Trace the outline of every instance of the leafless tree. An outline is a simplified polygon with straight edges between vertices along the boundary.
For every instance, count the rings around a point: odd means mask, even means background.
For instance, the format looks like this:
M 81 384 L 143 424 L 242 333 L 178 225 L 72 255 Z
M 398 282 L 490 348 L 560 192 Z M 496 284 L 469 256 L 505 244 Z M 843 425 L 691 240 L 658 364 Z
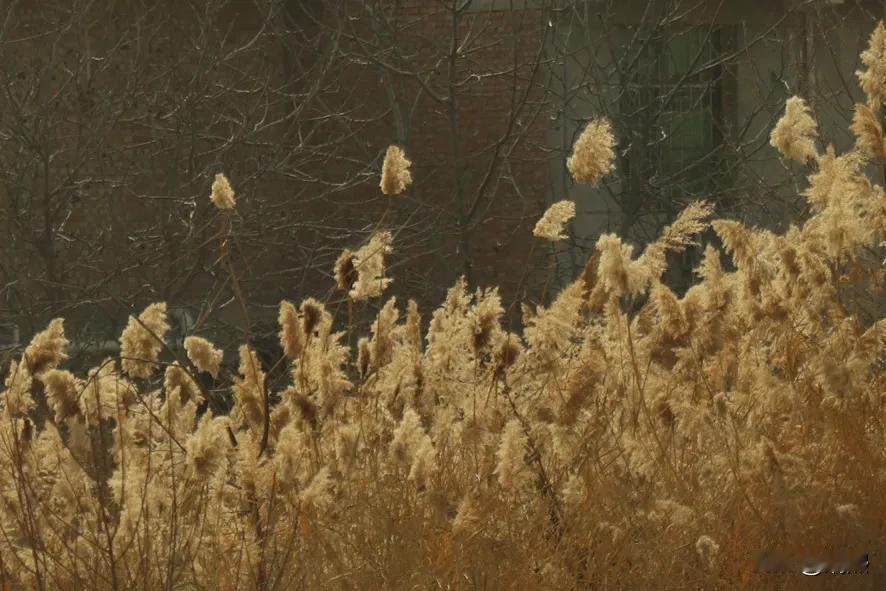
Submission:
M 348 310 L 343 293 L 332 291 L 331 267 L 342 248 L 358 247 L 376 228 L 391 228 L 396 234 L 390 295 L 416 298 L 424 311 L 436 305 L 459 274 L 475 285 L 498 285 L 516 321 L 522 301 L 544 301 L 564 279 L 578 275 L 601 232 L 616 231 L 641 247 L 691 199 L 711 199 L 721 214 L 780 225 L 805 214 L 795 196 L 805 174 L 781 165 L 769 143 L 769 132 L 790 94 L 805 95 L 822 124 L 823 139 L 848 142 L 846 114 L 858 93 L 854 78 L 857 56 L 882 9 L 881 2 L 853 0 L 837 4 L 805 0 L 762 8 L 735 1 L 653 0 L 588 2 L 575 0 L 353 0 L 337 3 L 303 0 L 118 2 L 48 0 L 37 3 L 11 1 L 0 9 L 0 217 L 5 239 L 0 255 L 0 311 L 6 342 L 23 342 L 52 316 L 65 315 L 72 339 L 96 353 L 111 346 L 128 314 L 152 300 L 167 300 L 184 330 L 207 331 L 229 345 L 248 337 L 262 347 L 273 348 L 277 303 L 316 295 L 338 307 L 342 322 L 371 318 L 376 303 Z M 564 166 L 574 141 L 587 121 L 603 115 L 611 120 L 620 145 L 616 171 L 596 189 L 575 185 Z M 579 206 L 569 242 L 552 250 L 531 238 L 532 227 L 551 200 L 574 198 Z M 378 172 L 385 147 L 399 143 L 412 161 L 415 182 L 404 197 L 388 198 L 378 192 Z M 207 199 L 216 172 L 226 172 L 238 194 L 237 212 L 225 227 Z M 693 260 L 689 252 L 671 279 L 676 286 L 686 285 Z

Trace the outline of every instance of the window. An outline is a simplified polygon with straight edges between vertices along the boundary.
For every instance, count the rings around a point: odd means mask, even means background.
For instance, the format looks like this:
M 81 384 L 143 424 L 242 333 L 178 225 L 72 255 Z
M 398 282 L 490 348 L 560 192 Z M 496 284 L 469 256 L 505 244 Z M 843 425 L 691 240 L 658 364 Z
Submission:
M 625 222 L 621 231 L 636 242 L 645 243 L 657 236 L 661 228 L 676 216 L 686 203 L 696 199 L 720 200 L 728 185 L 723 140 L 732 112 L 731 102 L 734 94 L 728 83 L 732 78 L 724 59 L 733 43 L 731 27 L 698 26 L 694 27 L 663 27 L 645 36 L 635 28 L 627 30 L 629 42 L 621 67 L 625 81 L 619 101 L 622 123 L 627 126 L 628 136 L 622 142 L 625 183 L 622 205 Z M 687 282 L 693 261 L 691 254 L 670 263 L 681 269 L 670 278 L 679 284 Z
M 482 12 L 499 12 L 515 10 L 530 10 L 543 8 L 544 4 L 543 0 L 463 0 L 458 5 L 464 7 L 465 12 L 471 13 Z

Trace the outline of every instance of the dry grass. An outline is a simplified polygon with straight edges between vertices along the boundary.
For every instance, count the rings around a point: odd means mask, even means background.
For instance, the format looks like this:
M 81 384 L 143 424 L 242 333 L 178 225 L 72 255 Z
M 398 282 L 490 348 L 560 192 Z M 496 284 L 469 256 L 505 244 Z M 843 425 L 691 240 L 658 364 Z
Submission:
M 564 290 L 548 309 L 527 309 L 523 335 L 502 328 L 503 309 L 496 290 L 470 291 L 462 280 L 452 287 L 422 336 L 418 309 L 410 304 L 403 320 L 393 298 L 382 309 L 371 331 L 352 352 L 321 302 L 281 303 L 281 339 L 286 358 L 266 368 L 247 345 L 241 346 L 239 375 L 225 382 L 217 349 L 202 339 L 189 340 L 189 359 L 165 360 L 166 306 L 153 304 L 124 332 L 122 354 L 79 378 L 63 370 L 65 340 L 61 321 L 54 321 L 10 367 L 0 403 L 0 577 L 6 588 L 71 589 L 583 589 L 790 588 L 810 581 L 798 573 L 761 575 L 751 572 L 764 549 L 796 557 L 836 558 L 843 552 L 873 552 L 868 575 L 825 575 L 828 587 L 864 588 L 880 577 L 886 479 L 884 350 L 886 319 L 861 317 L 855 300 L 882 301 L 886 196 L 861 170 L 876 151 L 818 154 L 806 120 L 794 135 L 784 121 L 778 135 L 803 139 L 802 155 L 790 141 L 787 156 L 809 158 L 811 218 L 781 236 L 723 219 L 712 223 L 738 270 L 724 272 L 719 251 L 708 246 L 696 285 L 680 299 L 661 282 L 667 252 L 683 248 L 707 225 L 708 207 L 694 203 L 638 257 L 614 235 L 602 237 L 584 275 Z M 356 300 L 380 296 L 387 283 L 383 255 L 391 251 L 387 233 L 339 265 L 338 284 Z M 236 404 L 228 416 L 212 416 L 198 373 L 232 389 Z M 284 388 L 271 392 L 268 375 L 286 368 L 291 376 Z M 869 110 L 879 118 L 880 90 L 868 75 Z M 612 163 L 577 162 L 596 180 Z

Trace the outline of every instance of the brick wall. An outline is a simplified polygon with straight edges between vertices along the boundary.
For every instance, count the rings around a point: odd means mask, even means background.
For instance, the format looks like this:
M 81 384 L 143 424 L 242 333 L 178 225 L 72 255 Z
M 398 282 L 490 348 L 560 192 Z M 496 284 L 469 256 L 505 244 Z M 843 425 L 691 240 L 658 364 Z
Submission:
M 110 10 L 94 6 L 75 19 L 76 5 L 49 2 L 21 7 L 9 36 L 0 41 L 0 76 L 28 95 L 30 103 L 1 105 L 2 204 L 8 239 L 3 261 L 3 314 L 20 322 L 23 340 L 59 313 L 84 326 L 103 322 L 118 330 L 126 315 L 116 298 L 137 308 L 160 298 L 196 307 L 220 293 L 221 302 L 231 297 L 225 272 L 216 264 L 218 224 L 207 196 L 214 172 L 226 171 L 238 194 L 233 261 L 248 300 L 256 305 L 252 320 L 272 326 L 279 299 L 332 298 L 330 268 L 342 247 L 356 248 L 379 223 L 398 230 L 390 273 L 396 279 L 389 295 L 417 298 L 427 318 L 459 275 L 469 273 L 474 286 L 500 285 L 506 304 L 514 299 L 521 284 L 537 295 L 544 280 L 545 248 L 532 249 L 531 230 L 546 203 L 541 75 L 537 65 L 544 25 L 537 10 L 462 13 L 455 38 L 450 14 L 443 3 L 409 0 L 372 15 L 356 4 L 320 11 L 321 22 L 306 22 L 304 13 L 292 12 L 286 24 L 262 28 L 263 17 L 249 1 L 213 4 L 161 2 L 149 9 L 123 1 Z M 385 147 L 391 143 L 403 144 L 413 162 L 414 185 L 404 197 L 391 199 L 379 194 L 378 173 Z M 226 305 L 216 317 L 235 327 L 241 322 L 235 305 Z M 40 187 L 50 187 L 48 226 L 41 218 Z M 21 216 L 14 212 L 13 202 L 26 193 L 31 202 Z M 455 57 L 450 89 L 450 52 L 454 38 L 462 51 Z M 45 235 L 51 236 L 53 270 L 48 267 Z M 321 76 L 327 52 L 333 52 L 332 69 Z M 51 155 L 48 168 L 38 167 L 41 151 Z M 454 96 L 455 128 L 451 118 L 450 95 Z
M 417 71 L 433 73 L 426 80 L 431 92 L 423 92 L 417 82 L 408 87 L 412 95 L 421 94 L 415 113 L 409 120 L 408 149 L 415 162 L 416 187 L 410 197 L 422 201 L 438 220 L 432 231 L 438 234 L 442 251 L 428 255 L 420 264 L 426 269 L 420 280 L 427 285 L 450 285 L 459 274 L 468 274 L 474 285 L 501 287 L 504 302 L 515 300 L 520 283 L 537 293 L 543 274 L 545 248 L 536 248 L 533 254 L 531 230 L 545 208 L 547 187 L 542 147 L 544 138 L 542 44 L 545 25 L 538 10 L 467 12 L 459 16 L 454 24 L 449 4 L 412 1 L 394 13 L 403 30 L 402 46 L 414 52 L 410 62 Z M 454 60 L 454 73 L 450 75 L 452 40 L 460 48 Z

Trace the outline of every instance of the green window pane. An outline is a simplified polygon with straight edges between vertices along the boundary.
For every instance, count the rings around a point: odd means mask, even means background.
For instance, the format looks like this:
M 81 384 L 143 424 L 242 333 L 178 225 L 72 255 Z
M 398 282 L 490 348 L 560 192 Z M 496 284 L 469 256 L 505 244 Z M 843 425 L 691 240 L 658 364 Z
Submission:
M 627 172 L 632 177 L 648 176 L 650 172 L 670 180 L 675 185 L 659 189 L 683 195 L 690 191 L 704 192 L 706 182 L 712 179 L 711 169 L 714 164 L 704 161 L 718 145 L 719 109 L 714 106 L 719 93 L 720 79 L 717 68 L 710 65 L 718 53 L 719 31 L 704 27 L 658 30 L 644 42 L 636 61 L 629 86 L 621 100 L 621 108 L 626 120 L 633 123 L 630 135 L 632 139 Z M 633 191 L 639 185 L 632 182 Z

